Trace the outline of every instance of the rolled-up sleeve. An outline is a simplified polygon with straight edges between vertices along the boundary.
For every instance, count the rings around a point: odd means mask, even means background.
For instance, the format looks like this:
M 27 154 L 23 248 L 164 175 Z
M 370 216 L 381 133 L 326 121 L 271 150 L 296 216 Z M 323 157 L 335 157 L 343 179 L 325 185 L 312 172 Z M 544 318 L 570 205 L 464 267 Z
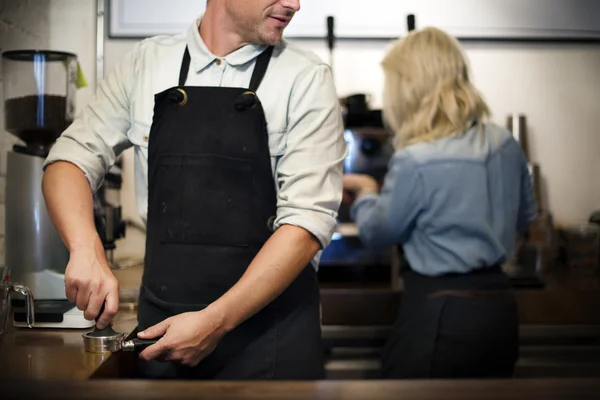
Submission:
M 82 170 L 94 192 L 102 185 L 106 174 L 122 151 L 131 146 L 127 134 L 130 127 L 129 97 L 133 86 L 137 60 L 137 45 L 107 76 L 99 85 L 95 94 L 89 103 L 62 134 L 53 146 L 44 164 L 44 169 L 49 165 L 58 161 L 67 161 L 77 166 Z
M 338 97 L 329 67 L 325 65 L 312 65 L 300 74 L 295 82 L 288 106 L 288 112 L 286 149 L 277 166 L 278 193 L 276 227 L 287 224 L 304 228 L 317 238 L 323 249 L 329 244 L 336 225 L 336 220 L 342 196 L 343 161 L 347 154 L 347 147 L 343 135 L 343 125 Z

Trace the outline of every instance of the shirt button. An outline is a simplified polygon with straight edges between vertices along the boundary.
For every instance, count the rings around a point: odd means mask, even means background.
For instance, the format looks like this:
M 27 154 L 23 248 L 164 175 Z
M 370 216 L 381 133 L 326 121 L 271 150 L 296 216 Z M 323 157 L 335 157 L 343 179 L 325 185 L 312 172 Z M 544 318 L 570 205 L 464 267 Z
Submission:
M 221 60 L 220 59 L 216 59 L 215 64 L 216 62 L 216 65 L 220 66 L 221 64 Z
M 149 136 L 144 136 L 144 141 L 147 142 L 149 141 Z

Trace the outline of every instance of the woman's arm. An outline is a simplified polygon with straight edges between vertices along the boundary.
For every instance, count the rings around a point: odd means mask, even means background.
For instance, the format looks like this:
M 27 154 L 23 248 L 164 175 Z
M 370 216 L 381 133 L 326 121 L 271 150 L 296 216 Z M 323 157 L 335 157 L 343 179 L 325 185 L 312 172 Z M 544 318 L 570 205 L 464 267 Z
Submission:
M 410 233 L 416 217 L 421 209 L 424 198 L 423 182 L 415 163 L 406 153 L 398 153 L 392 158 L 380 193 L 376 194 L 371 190 L 356 191 L 359 195 L 351 207 L 351 215 L 358 227 L 361 239 L 366 246 L 387 246 L 402 242 Z

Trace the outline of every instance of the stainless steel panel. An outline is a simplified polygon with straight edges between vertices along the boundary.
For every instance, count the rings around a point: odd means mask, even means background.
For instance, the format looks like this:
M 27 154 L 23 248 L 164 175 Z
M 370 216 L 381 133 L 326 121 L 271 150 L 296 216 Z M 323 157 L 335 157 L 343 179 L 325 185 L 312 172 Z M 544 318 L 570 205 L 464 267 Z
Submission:
M 22 283 L 31 289 L 36 299 L 49 298 L 65 298 L 64 287 L 58 274 L 63 274 L 69 259 L 68 252 L 48 215 L 41 185 L 43 173 L 43 158 L 9 151 L 7 156 L 5 239 L 6 250 L 5 254 L 6 266 L 11 270 L 11 280 Z

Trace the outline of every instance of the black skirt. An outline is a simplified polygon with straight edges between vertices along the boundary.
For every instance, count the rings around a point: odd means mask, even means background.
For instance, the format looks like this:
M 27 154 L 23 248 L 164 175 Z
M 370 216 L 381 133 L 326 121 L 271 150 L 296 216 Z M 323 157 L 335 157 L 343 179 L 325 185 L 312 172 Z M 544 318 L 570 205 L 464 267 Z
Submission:
M 397 319 L 382 355 L 382 379 L 392 379 L 497 378 L 507 378 L 513 376 L 519 350 L 518 319 L 515 297 L 508 279 L 497 265 L 467 274 L 451 274 L 438 277 L 427 277 L 409 269 L 402 273 L 405 288 Z

